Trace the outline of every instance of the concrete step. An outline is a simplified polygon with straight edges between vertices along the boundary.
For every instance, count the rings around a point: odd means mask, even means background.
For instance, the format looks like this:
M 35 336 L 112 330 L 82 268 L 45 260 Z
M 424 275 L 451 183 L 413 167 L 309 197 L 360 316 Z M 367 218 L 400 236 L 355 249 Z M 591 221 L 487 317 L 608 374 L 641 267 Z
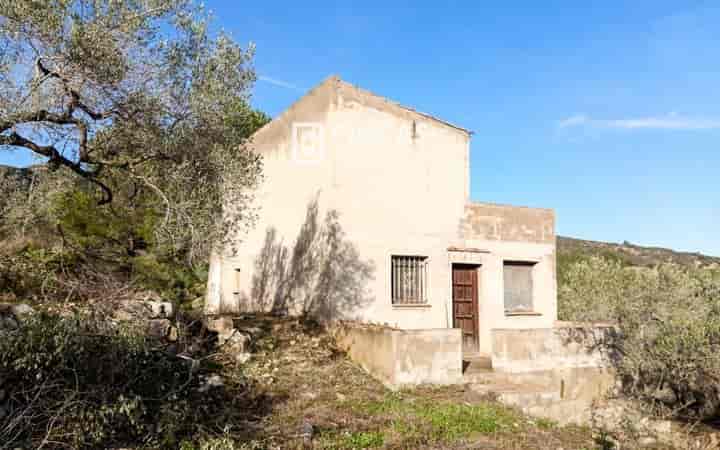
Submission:
M 485 372 L 492 371 L 492 361 L 490 356 L 478 355 L 463 355 L 463 373 L 479 373 Z
M 511 374 L 493 371 L 492 369 L 479 369 L 463 373 L 463 382 L 466 384 L 491 385 L 497 385 L 516 384 L 513 383 Z
M 480 394 L 493 396 L 499 401 L 505 404 L 518 407 L 525 411 L 539 407 L 548 406 L 561 400 L 559 391 L 545 386 L 530 384 L 496 383 L 494 384 L 471 384 L 470 389 Z

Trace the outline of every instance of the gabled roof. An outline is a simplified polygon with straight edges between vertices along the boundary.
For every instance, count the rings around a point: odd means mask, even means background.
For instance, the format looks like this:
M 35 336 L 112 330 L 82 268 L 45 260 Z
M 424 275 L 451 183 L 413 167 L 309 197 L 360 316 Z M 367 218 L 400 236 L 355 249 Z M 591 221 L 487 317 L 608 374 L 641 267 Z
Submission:
M 464 133 L 469 137 L 474 132 L 453 124 L 429 114 L 418 111 L 410 107 L 405 106 L 361 88 L 345 81 L 336 75 L 331 75 L 311 89 L 263 128 L 269 127 L 274 122 L 281 120 L 294 110 L 307 98 L 328 88 L 334 91 L 336 95 L 345 97 L 354 97 L 363 101 L 363 103 L 369 103 L 374 107 L 381 110 L 385 110 L 391 113 L 415 116 L 419 118 L 423 118 Z
M 357 93 L 364 96 L 370 96 L 385 103 L 391 108 L 397 108 L 402 110 L 450 127 L 464 132 L 470 135 L 474 133 L 472 131 L 449 122 L 429 114 L 417 110 L 376 94 L 368 90 L 363 89 L 357 86 L 343 80 L 338 75 L 331 75 L 322 82 L 321 85 L 329 82 L 333 82 L 346 88 L 347 89 L 353 90 Z

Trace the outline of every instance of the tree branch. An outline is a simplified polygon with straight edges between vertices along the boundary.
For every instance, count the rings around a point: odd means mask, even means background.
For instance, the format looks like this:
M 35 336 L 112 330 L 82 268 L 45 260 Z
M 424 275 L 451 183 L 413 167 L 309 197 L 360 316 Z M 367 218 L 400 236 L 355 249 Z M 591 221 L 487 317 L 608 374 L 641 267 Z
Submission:
M 15 132 L 12 132 L 8 135 L 0 135 L 0 145 L 6 145 L 26 148 L 40 155 L 47 157 L 49 164 L 57 166 L 61 165 L 67 167 L 77 174 L 99 187 L 103 192 L 103 197 L 98 204 L 101 205 L 112 202 L 113 197 L 110 188 L 96 178 L 96 173 L 83 168 L 80 162 L 75 162 L 67 158 L 52 145 L 40 145 L 22 136 Z

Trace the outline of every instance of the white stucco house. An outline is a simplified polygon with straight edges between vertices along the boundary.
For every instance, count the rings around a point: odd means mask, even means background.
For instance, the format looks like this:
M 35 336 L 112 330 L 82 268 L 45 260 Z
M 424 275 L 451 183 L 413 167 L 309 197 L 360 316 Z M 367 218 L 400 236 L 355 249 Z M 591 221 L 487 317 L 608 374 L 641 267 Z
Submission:
M 336 78 L 330 76 L 256 133 L 251 144 L 264 158 L 264 181 L 257 191 L 260 218 L 252 231 L 239 237 L 238 254 L 219 254 L 212 259 L 206 308 L 208 313 L 270 311 L 294 314 L 311 313 L 326 319 L 349 319 L 404 330 L 460 329 L 463 353 L 490 354 L 493 346 L 492 329 L 552 328 L 556 320 L 555 221 L 553 210 L 481 203 L 470 200 L 470 170 L 471 132 L 432 116 L 398 104 Z

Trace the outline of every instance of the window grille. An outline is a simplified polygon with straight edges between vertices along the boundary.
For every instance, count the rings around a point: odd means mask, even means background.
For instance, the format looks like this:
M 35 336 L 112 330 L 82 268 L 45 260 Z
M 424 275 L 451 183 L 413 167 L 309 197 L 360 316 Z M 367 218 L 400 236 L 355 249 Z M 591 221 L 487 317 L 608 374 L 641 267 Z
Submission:
M 423 256 L 397 256 L 393 255 L 391 258 L 391 274 L 392 304 L 425 304 L 427 301 L 427 262 L 428 258 Z

